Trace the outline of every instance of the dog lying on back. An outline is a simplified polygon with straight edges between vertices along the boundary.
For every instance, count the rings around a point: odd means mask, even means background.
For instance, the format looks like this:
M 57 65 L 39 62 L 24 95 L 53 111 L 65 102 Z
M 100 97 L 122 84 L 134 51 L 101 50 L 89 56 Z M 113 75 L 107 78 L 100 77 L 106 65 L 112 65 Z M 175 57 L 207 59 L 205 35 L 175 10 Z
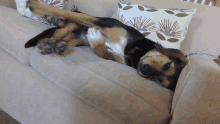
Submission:
M 68 54 L 68 46 L 83 46 L 81 45 L 89 46 L 93 49 L 98 56 L 102 58 L 115 61 L 132 67 L 136 69 L 141 76 L 156 82 L 164 87 L 175 90 L 176 84 L 179 76 L 182 70 L 188 62 L 186 56 L 180 51 L 176 49 L 172 49 L 164 48 L 160 45 L 150 40 L 145 38 L 141 33 L 134 28 L 126 25 L 116 19 L 103 17 L 95 17 L 79 12 L 73 12 L 62 10 L 57 9 L 49 6 L 43 5 L 37 0 L 28 0 L 27 6 L 31 11 L 42 15 L 50 17 L 57 18 L 57 27 L 55 27 L 48 29 L 31 39 L 25 44 L 25 48 L 37 46 L 42 54 L 47 54 L 56 53 L 62 55 Z

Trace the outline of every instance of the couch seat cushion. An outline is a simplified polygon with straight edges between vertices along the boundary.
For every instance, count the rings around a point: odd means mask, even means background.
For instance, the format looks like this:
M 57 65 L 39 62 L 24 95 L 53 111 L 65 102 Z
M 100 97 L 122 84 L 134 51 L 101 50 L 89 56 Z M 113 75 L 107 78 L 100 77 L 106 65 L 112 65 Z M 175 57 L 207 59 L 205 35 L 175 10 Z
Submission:
M 137 124 L 146 123 L 166 123 L 170 116 L 170 110 L 173 92 L 167 89 L 162 87 L 155 83 L 141 77 L 137 74 L 135 69 L 126 66 L 109 60 L 105 60 L 95 55 L 86 47 L 82 47 L 78 48 L 75 48 L 73 53 L 70 55 L 65 57 L 56 55 L 55 54 L 49 55 L 41 55 L 36 48 L 34 53 L 31 57 L 31 66 L 57 84 L 63 88 L 71 92 L 82 99 L 83 99 L 98 107 L 103 111 L 113 117 L 121 123 L 125 123 L 132 122 Z
M 12 9 L 2 6 L 0 6 L 0 38 L 1 36 L 0 43 L 0 47 L 17 58 L 17 59 L 23 63 L 28 64 L 30 59 L 30 52 L 32 49 L 33 48 L 26 49 L 25 50 L 24 45 L 30 38 L 34 37 L 37 34 L 50 27 L 42 23 L 34 21 L 30 19 L 23 17 L 22 16 L 18 14 L 16 10 Z
M 0 70 L 4 70 L 0 72 L 0 108 L 7 112 L 10 115 L 23 124 L 89 124 L 118 124 L 118 122 L 108 115 L 99 110 L 100 109 L 83 100 L 78 98 L 73 94 L 69 91 L 65 90 L 49 80 L 38 72 L 29 66 L 22 64 L 18 61 L 11 55 L 0 48 Z

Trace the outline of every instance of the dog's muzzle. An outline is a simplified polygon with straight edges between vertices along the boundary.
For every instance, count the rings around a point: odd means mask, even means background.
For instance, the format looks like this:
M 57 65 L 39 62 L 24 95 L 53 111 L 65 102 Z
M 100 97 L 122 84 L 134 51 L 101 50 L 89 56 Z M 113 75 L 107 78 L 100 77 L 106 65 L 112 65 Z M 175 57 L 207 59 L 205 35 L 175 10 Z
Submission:
M 143 64 L 140 62 L 139 61 L 137 69 L 139 74 L 141 74 L 141 76 L 154 79 L 157 78 L 159 78 L 157 77 L 161 74 L 152 67 L 148 64 Z

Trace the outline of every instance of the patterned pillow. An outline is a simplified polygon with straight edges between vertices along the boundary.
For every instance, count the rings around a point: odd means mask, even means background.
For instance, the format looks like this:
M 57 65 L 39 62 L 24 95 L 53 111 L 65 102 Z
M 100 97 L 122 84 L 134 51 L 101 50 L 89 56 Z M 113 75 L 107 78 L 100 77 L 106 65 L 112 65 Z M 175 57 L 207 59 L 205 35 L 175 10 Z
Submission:
M 135 4 L 130 3 L 125 0 L 119 0 L 118 2 L 117 19 L 124 23 L 125 24 L 131 26 L 135 28 L 148 38 L 158 43 L 167 48 L 181 49 L 180 48 L 181 44 L 185 38 L 188 27 L 193 15 L 196 11 L 196 9 L 179 9 L 175 8 L 167 9 L 157 8 L 145 5 Z
M 27 0 L 15 0 L 17 7 L 17 9 L 18 13 L 29 18 L 45 23 L 50 25 L 55 26 L 58 20 L 53 18 L 45 17 L 44 17 L 41 15 L 36 14 L 31 12 L 30 10 L 26 8 L 26 4 Z M 64 0 L 40 0 L 43 2 L 53 7 L 60 9 L 64 9 Z
M 78 6 L 77 8 L 76 4 L 74 0 L 65 0 L 65 8 L 64 9 L 68 11 L 78 11 Z

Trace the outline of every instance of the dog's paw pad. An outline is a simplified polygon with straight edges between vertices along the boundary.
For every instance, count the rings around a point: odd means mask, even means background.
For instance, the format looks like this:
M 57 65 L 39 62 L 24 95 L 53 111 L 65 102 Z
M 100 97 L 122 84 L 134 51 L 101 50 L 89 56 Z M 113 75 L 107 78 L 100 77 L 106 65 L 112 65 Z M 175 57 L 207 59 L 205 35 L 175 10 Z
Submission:
M 54 39 L 50 42 L 54 44 L 58 42 L 56 41 L 58 40 Z
M 62 55 L 67 47 L 66 43 L 64 42 L 57 42 L 59 41 L 55 39 L 51 40 L 43 39 L 39 41 L 37 45 L 37 46 L 39 49 L 41 54 L 46 55 L 54 53 L 56 53 L 60 55 Z
M 57 43 L 56 46 L 56 53 L 60 55 L 62 54 L 67 47 L 68 46 L 64 43 Z
M 54 52 L 53 48 L 50 44 L 46 44 L 45 46 L 44 44 L 44 53 L 47 54 L 52 54 Z
M 41 54 L 46 55 L 46 54 L 50 54 L 54 53 L 54 47 L 53 49 L 54 43 L 50 41 L 43 39 L 45 40 L 40 40 L 37 45 L 38 49 L 39 48 L 41 52 Z

